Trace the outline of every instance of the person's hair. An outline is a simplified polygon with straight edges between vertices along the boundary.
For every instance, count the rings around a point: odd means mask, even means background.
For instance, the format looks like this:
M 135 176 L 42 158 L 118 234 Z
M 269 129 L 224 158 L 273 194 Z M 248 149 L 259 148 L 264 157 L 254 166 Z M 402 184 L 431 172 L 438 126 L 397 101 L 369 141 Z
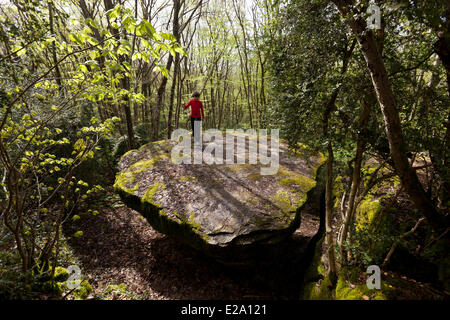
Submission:
M 197 91 L 195 91 L 192 95 L 192 97 L 200 97 L 200 93 Z

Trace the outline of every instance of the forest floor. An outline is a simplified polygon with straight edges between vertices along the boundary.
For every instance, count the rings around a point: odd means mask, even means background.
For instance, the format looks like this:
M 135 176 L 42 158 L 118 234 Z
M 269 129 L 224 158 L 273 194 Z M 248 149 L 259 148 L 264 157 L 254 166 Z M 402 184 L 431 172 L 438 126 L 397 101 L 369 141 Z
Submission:
M 154 230 L 138 212 L 124 206 L 117 208 L 106 208 L 98 216 L 85 215 L 77 223 L 77 230 L 83 231 L 83 236 L 79 238 L 70 238 L 69 243 L 80 262 L 83 276 L 87 278 L 94 290 L 90 298 L 108 291 L 108 287 L 121 285 L 122 289 L 114 292 L 109 298 L 114 299 L 222 299 L 298 299 L 301 281 L 305 265 L 303 256 L 307 243 L 316 232 L 319 225 L 319 217 L 303 213 L 301 226 L 280 249 L 276 264 L 262 263 L 251 268 L 237 270 L 222 265 L 199 252 Z
M 154 230 L 139 213 L 122 205 L 119 200 L 118 207 L 111 203 L 103 208 L 98 215 L 79 214 L 82 218 L 64 229 L 67 238 L 76 231 L 83 231 L 83 236 L 78 238 L 70 237 L 68 242 L 79 263 L 83 276 L 87 278 L 94 290 L 87 298 L 118 299 L 200 299 L 226 300 L 241 299 L 298 299 L 303 276 L 308 263 L 305 258 L 305 252 L 309 241 L 317 231 L 319 226 L 319 217 L 306 212 L 302 213 L 301 225 L 291 238 L 280 246 L 276 257 L 269 255 L 257 265 L 246 269 L 238 269 L 225 266 L 190 247 Z M 427 268 L 423 260 L 415 260 L 401 254 L 398 249 L 392 260 L 398 260 L 393 267 L 383 270 L 382 281 L 388 281 L 395 284 L 389 299 L 399 299 L 420 300 L 424 299 L 449 300 L 449 293 L 444 291 L 435 278 L 434 266 Z M 411 214 L 413 207 L 405 193 L 401 192 L 395 204 L 395 225 L 404 225 Z M 350 287 L 365 283 L 366 275 L 362 272 L 359 280 L 354 283 L 348 283 Z M 395 193 L 396 189 L 382 188 L 377 190 L 380 194 Z M 421 237 L 425 231 L 420 227 L 417 232 Z M 425 176 L 419 174 L 423 181 Z M 336 220 L 335 227 L 340 224 Z
M 259 265 L 244 269 L 230 268 L 219 263 L 188 246 L 154 230 L 139 213 L 124 206 L 116 208 L 106 208 L 97 216 L 87 214 L 77 221 L 76 230 L 83 230 L 83 236 L 78 238 L 71 237 L 69 241 L 70 246 L 78 260 L 84 277 L 89 280 L 93 290 L 88 299 L 96 298 L 117 300 L 130 299 L 171 300 L 175 299 L 210 300 L 256 299 L 275 300 L 279 299 L 298 300 L 302 278 L 308 262 L 303 259 L 308 242 L 317 231 L 319 226 L 319 217 L 303 212 L 301 225 L 287 242 L 281 246 L 277 258 L 269 257 Z M 449 298 L 448 294 L 427 281 L 420 281 L 403 272 L 387 271 L 383 272 L 382 281 L 386 280 L 396 284 L 392 291 L 395 296 L 390 298 L 405 300 L 445 300 Z M 362 273 L 358 281 L 349 285 L 354 286 L 365 282 L 365 277 Z M 65 229 L 67 235 L 76 229 Z

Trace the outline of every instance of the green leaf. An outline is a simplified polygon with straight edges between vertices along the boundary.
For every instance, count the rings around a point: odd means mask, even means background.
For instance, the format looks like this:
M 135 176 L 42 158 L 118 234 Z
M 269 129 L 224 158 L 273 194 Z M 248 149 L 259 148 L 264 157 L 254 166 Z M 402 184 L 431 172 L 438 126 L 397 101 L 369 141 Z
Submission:
M 142 54 L 138 52 L 134 53 L 132 57 L 132 61 L 134 61 L 142 58 Z
M 120 14 L 121 10 L 121 5 L 119 4 L 117 4 L 114 8 L 107 11 L 106 14 L 110 17 L 108 18 L 113 19 L 117 18 Z
M 89 18 L 88 18 L 84 20 L 87 22 L 86 23 L 90 26 L 96 29 L 100 29 L 99 28 L 97 24 L 93 19 Z
M 147 21 L 144 21 L 144 26 L 145 32 L 149 37 L 153 37 L 153 35 L 154 35 L 156 31 L 154 27 Z
M 128 55 L 129 51 L 122 45 L 120 45 L 117 49 L 116 54 L 121 55 L 121 54 Z
M 18 56 L 22 56 L 22 55 L 26 54 L 26 50 L 25 48 L 21 48 L 21 49 L 16 51 L 16 55 Z
M 143 52 L 142 54 L 141 52 L 141 56 L 142 60 L 143 60 L 148 63 L 150 63 L 150 61 L 149 56 L 147 52 Z
M 152 36 L 153 39 L 158 42 L 162 41 L 162 37 L 158 34 L 157 33 L 153 33 Z
M 83 235 L 83 231 L 78 231 L 74 233 L 74 237 L 77 238 L 84 236 Z
M 167 79 L 169 76 L 168 70 L 165 67 L 161 65 L 157 65 L 156 68 L 159 72 L 160 71 Z
M 174 46 L 173 49 L 174 50 L 179 53 L 185 56 L 187 56 L 187 52 L 184 50 L 185 49 L 179 46 Z
M 125 66 L 126 70 L 129 70 L 127 71 L 131 70 L 131 66 L 129 62 L 125 61 L 124 60 L 123 65 Z
M 87 73 L 88 71 L 87 67 L 83 64 L 82 64 L 78 66 L 77 71 L 80 71 L 84 73 Z
M 92 60 L 93 59 L 98 59 L 96 58 L 100 57 L 100 52 L 96 50 L 95 51 L 91 51 L 89 54 Z
M 86 38 L 87 42 L 88 42 L 92 45 L 98 45 L 99 42 L 97 41 L 98 40 L 90 36 L 86 36 Z
M 142 39 L 142 42 L 141 42 L 143 46 L 149 49 L 153 50 L 153 47 L 150 42 L 144 39 Z
M 166 40 L 174 42 L 177 41 L 175 37 L 176 36 L 171 35 L 173 34 L 165 33 L 161 33 L 162 38 L 166 39 Z
M 85 26 L 84 30 L 83 28 L 83 33 L 86 35 L 90 34 L 94 34 L 93 33 L 92 29 L 88 26 Z
M 122 25 L 124 25 L 125 29 L 130 33 L 132 33 L 134 30 L 135 25 L 135 21 L 133 17 L 131 15 L 127 14 L 123 17 L 122 21 Z
M 69 40 L 78 44 L 83 44 L 83 42 L 80 37 L 79 35 L 72 33 L 71 32 L 68 36 Z

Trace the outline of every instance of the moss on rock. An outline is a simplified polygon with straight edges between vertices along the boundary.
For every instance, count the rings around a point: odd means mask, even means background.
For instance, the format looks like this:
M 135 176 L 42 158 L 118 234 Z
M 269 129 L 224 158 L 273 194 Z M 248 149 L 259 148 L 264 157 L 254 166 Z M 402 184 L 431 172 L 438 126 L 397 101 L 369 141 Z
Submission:
M 81 282 L 80 287 L 73 292 L 73 296 L 75 300 L 82 300 L 86 299 L 93 290 L 92 286 L 90 284 L 87 280 L 85 280 Z
M 54 276 L 54 280 L 57 282 L 62 282 L 66 281 L 69 277 L 69 273 L 68 273 L 67 269 L 66 269 L 62 267 L 56 267 L 55 270 Z
M 301 219 L 301 210 L 318 184 L 307 173 L 316 173 L 313 166 L 320 167 L 315 156 L 307 161 L 291 158 L 287 160 L 294 169 L 282 168 L 281 174 L 270 178 L 261 176 L 255 169 L 260 169 L 258 165 L 244 164 L 207 166 L 182 164 L 177 166 L 169 161 L 158 161 L 168 156 L 168 143 L 161 142 L 142 146 L 121 159 L 121 171 L 117 176 L 114 187 L 124 203 L 142 214 L 155 230 L 171 236 L 207 253 L 224 252 L 227 247 L 239 248 L 254 243 L 262 244 L 275 243 L 285 239 L 299 227 Z M 256 184 L 251 181 L 260 180 L 268 185 L 261 188 L 261 183 Z M 184 202 L 184 197 L 188 193 L 189 202 Z M 228 174 L 226 170 L 237 174 Z M 295 172 L 296 168 L 303 173 Z
M 280 180 L 279 183 L 282 185 L 294 186 L 298 187 L 304 192 L 306 192 L 313 188 L 316 184 L 316 181 L 303 175 L 299 174 L 295 174 L 291 176 Z
M 363 199 L 359 205 L 356 210 L 357 215 L 356 216 L 356 230 L 359 231 L 371 225 L 374 221 L 377 216 L 382 210 L 381 199 L 374 199 L 373 195 L 368 195 Z
M 147 189 L 147 190 L 142 198 L 142 202 L 146 202 L 156 204 L 154 205 L 159 205 L 154 202 L 154 197 L 157 191 L 161 189 L 165 189 L 165 185 L 162 183 L 155 183 Z

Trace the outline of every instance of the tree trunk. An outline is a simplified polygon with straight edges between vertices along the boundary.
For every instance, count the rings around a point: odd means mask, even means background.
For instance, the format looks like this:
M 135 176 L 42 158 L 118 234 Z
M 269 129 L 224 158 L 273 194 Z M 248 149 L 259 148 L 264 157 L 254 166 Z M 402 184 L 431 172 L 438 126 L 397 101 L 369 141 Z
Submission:
M 56 49 L 55 40 L 53 40 L 52 43 L 52 54 L 53 62 L 55 66 L 55 73 L 56 81 L 58 85 L 58 88 L 60 93 L 62 92 L 62 88 L 61 75 L 58 63 L 57 64 L 58 61 L 56 53 Z M 54 20 L 53 7 L 53 3 L 49 1 L 46 3 L 48 4 L 49 18 L 50 32 L 52 36 L 56 36 L 54 32 L 54 23 L 53 18 Z
M 434 45 L 434 49 L 442 62 L 446 72 L 448 97 L 450 98 L 450 1 L 447 1 L 447 5 L 445 13 L 446 21 L 445 27 L 443 31 L 437 31 L 438 41 Z M 444 149 L 443 152 L 444 157 L 443 162 L 443 166 L 439 165 L 437 171 L 438 169 L 442 182 L 439 199 L 442 204 L 448 203 L 450 196 L 450 156 L 448 151 L 450 147 L 450 116 L 449 114 L 445 125 L 446 129 L 446 133 L 443 144 Z
M 363 106 L 363 112 L 361 116 L 359 126 L 360 130 L 360 134 L 358 137 L 356 151 L 354 168 L 353 169 L 352 180 L 347 208 L 345 216 L 344 224 L 339 243 L 340 253 L 342 261 L 342 264 L 346 264 L 347 260 L 347 256 L 346 251 L 344 248 L 344 244 L 347 238 L 347 235 L 351 221 L 353 221 L 353 217 L 355 209 L 355 200 L 358 190 L 360 183 L 360 174 L 363 155 L 365 144 L 363 136 L 364 129 L 366 128 L 368 121 L 370 112 L 370 108 L 363 98 L 361 102 Z
M 331 283 L 334 287 L 336 283 L 337 277 L 335 258 L 334 247 L 333 231 L 332 227 L 333 211 L 333 163 L 334 159 L 332 146 L 330 141 L 327 148 L 328 154 L 326 176 L 325 205 L 326 209 L 325 220 L 327 250 L 327 252 L 329 267 L 328 273 Z
M 168 119 L 168 127 L 167 136 L 169 140 L 170 138 L 172 130 L 173 106 L 174 104 L 175 90 L 177 81 L 178 71 L 180 63 L 180 58 L 179 53 L 176 53 L 175 58 L 173 77 L 172 82 L 170 94 L 169 110 Z M 180 36 L 179 29 L 180 27 L 179 22 L 180 0 L 174 0 L 173 24 L 173 34 L 179 44 L 180 42 Z
M 134 131 L 133 128 L 132 117 L 129 98 L 127 94 L 124 101 L 123 108 L 124 110 L 126 123 L 128 140 L 128 145 L 129 149 L 134 149 L 135 147 Z M 122 88 L 123 88 L 128 91 L 130 90 L 130 85 L 129 80 L 126 76 L 121 80 L 122 84 Z
M 153 137 L 156 141 L 158 139 L 159 133 L 160 112 L 162 108 L 162 104 L 167 83 L 168 79 L 164 76 L 163 75 L 161 83 L 157 91 L 157 98 L 154 113 L 153 133 Z M 166 66 L 167 71 L 170 72 L 171 67 L 173 62 L 173 56 L 169 54 L 168 60 Z
M 411 167 L 408 161 L 407 154 L 407 149 L 402 132 L 399 114 L 396 105 L 395 97 L 391 86 L 381 54 L 380 55 L 372 30 L 366 30 L 366 22 L 361 18 L 348 18 L 347 22 L 353 32 L 356 36 L 367 65 L 377 97 L 379 103 L 384 117 L 385 126 L 390 148 L 390 152 L 394 165 L 396 171 L 406 191 L 415 205 L 423 214 L 434 228 L 438 230 L 445 229 L 446 224 L 443 218 L 437 211 L 430 199 L 427 196 L 415 172 Z M 333 0 L 344 18 L 354 14 L 353 10 L 353 1 L 349 0 Z

